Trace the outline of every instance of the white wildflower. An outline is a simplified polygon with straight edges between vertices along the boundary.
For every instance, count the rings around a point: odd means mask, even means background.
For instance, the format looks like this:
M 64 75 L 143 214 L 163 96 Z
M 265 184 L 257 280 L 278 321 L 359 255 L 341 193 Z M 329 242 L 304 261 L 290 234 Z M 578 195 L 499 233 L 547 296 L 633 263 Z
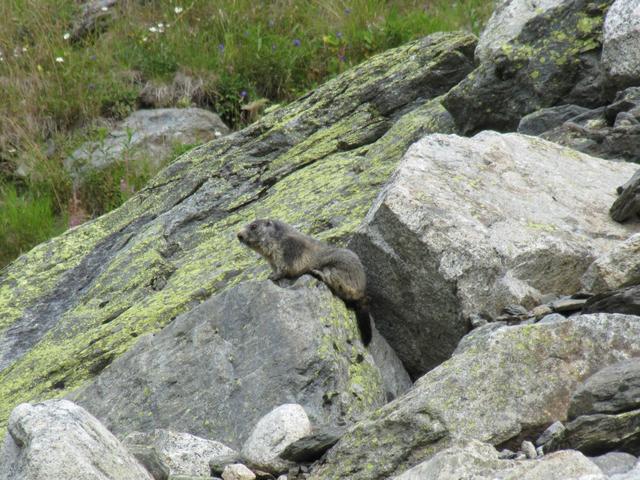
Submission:
M 148 38 L 145 36 L 142 37 L 142 42 L 147 42 Z
M 28 47 L 24 46 L 23 48 L 22 46 L 22 52 L 25 53 L 28 51 Z
M 55 61 L 58 63 L 62 63 L 64 62 L 64 58 L 62 57 L 56 57 Z
M 107 6 L 103 6 L 102 8 L 101 6 L 101 11 L 105 12 L 108 11 L 108 7 Z
M 175 14 L 179 14 L 183 12 L 183 7 L 178 6 L 177 5 L 174 9 Z
M 63 37 L 64 40 L 68 40 L 71 37 L 70 32 L 69 34 L 68 32 L 64 34 Z
M 158 29 L 154 26 L 153 26 L 149 28 L 149 31 L 154 33 L 158 31 Z
M 158 23 L 157 25 L 159 29 L 160 29 L 164 28 L 164 24 L 162 23 Z

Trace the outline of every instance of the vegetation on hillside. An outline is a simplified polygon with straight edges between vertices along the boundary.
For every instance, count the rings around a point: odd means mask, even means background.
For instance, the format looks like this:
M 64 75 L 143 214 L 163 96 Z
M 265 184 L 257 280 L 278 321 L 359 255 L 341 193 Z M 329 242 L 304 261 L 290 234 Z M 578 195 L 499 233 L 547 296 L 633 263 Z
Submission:
M 275 104 L 289 101 L 371 55 L 432 32 L 463 29 L 477 33 L 492 10 L 491 0 L 429 1 L 401 0 L 390 2 L 380 0 L 326 1 L 297 0 L 261 1 L 237 0 L 119 0 L 113 8 L 106 27 L 75 41 L 70 32 L 82 8 L 73 0 L 2 0 L 0 10 L 0 267 L 36 244 L 84 220 L 118 206 L 156 172 L 117 166 L 91 175 L 89 181 L 77 186 L 63 167 L 63 161 L 82 141 L 99 139 L 108 124 L 143 106 L 186 106 L 194 104 L 217 112 L 232 128 L 240 128 L 255 118 L 245 110 L 251 103 L 264 98 Z M 193 91 L 175 95 L 172 88 L 180 78 L 190 78 Z

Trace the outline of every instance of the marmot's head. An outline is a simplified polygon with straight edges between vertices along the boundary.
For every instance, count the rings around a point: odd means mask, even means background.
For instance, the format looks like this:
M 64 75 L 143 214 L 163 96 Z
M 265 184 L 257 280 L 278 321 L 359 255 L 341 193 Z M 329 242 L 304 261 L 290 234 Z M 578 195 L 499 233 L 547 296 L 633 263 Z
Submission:
M 270 248 L 274 241 L 281 236 L 282 230 L 281 222 L 269 219 L 256 219 L 237 232 L 237 237 L 241 243 L 263 255 L 268 255 Z

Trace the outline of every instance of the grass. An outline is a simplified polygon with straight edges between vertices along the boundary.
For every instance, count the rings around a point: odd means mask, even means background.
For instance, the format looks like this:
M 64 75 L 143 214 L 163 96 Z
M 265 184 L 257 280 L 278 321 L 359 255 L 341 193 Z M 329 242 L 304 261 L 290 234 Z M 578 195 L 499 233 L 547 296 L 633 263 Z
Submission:
M 232 128 L 240 128 L 256 117 L 245 110 L 256 100 L 267 99 L 272 103 L 285 103 L 378 52 L 432 32 L 462 29 L 477 33 L 492 10 L 492 1 L 470 0 L 393 1 L 369 0 L 340 1 L 278 0 L 270 2 L 250 0 L 157 0 L 153 1 L 121 0 L 106 14 L 109 18 L 106 30 L 94 32 L 77 42 L 67 37 L 81 9 L 75 0 L 3 0 L 0 4 L 0 190 L 1 265 L 62 229 L 66 221 L 74 224 L 118 206 L 129 194 L 119 187 L 124 183 L 131 192 L 155 171 L 131 171 L 125 159 L 109 170 L 92 173 L 88 182 L 75 186 L 61 163 L 83 141 L 96 139 L 98 119 L 119 120 L 141 106 L 198 106 L 216 111 Z M 190 78 L 192 87 L 178 89 L 179 78 Z

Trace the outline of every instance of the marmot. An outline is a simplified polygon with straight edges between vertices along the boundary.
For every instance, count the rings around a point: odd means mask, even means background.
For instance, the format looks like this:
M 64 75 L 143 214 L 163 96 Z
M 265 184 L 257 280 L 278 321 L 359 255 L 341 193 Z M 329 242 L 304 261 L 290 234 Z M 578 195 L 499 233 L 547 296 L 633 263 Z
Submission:
M 363 343 L 366 347 L 371 342 L 372 334 L 366 290 L 366 276 L 360 258 L 351 250 L 330 246 L 300 232 L 282 221 L 267 219 L 257 219 L 246 226 L 237 233 L 238 240 L 264 257 L 269 263 L 273 271 L 269 278 L 274 281 L 284 278 L 295 278 L 308 273 L 323 281 L 333 293 L 345 301 L 346 305 L 355 310 Z

